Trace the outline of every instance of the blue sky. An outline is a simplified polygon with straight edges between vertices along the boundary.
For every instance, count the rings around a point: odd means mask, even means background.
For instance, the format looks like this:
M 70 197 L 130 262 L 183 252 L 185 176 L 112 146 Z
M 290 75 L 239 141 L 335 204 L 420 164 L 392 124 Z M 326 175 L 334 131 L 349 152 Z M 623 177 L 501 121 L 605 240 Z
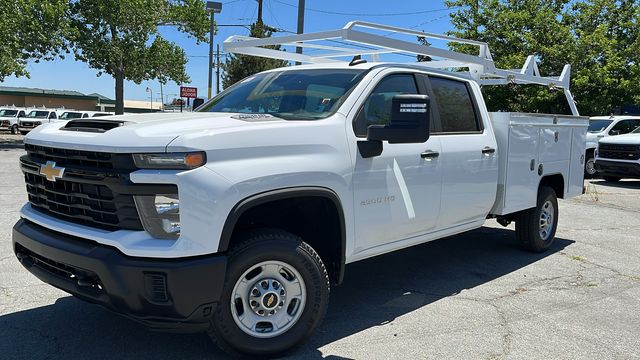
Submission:
M 352 20 L 361 20 L 402 27 L 409 27 L 435 33 L 442 33 L 452 28 L 444 0 L 425 1 L 355 0 L 332 1 L 306 0 L 305 25 L 305 33 L 339 28 Z M 87 94 L 96 92 L 114 99 L 114 80 L 108 75 L 96 76 L 97 71 L 88 67 L 84 62 L 75 61 L 71 56 L 69 59 L 29 64 L 28 69 L 32 78 L 7 77 L 1 85 L 80 91 Z M 196 45 L 194 40 L 169 27 L 164 27 L 159 30 L 163 37 L 175 42 L 185 49 L 188 56 L 187 70 L 192 82 L 188 85 L 197 87 L 199 96 L 206 96 L 207 88 L 207 76 L 208 44 Z M 297 21 L 297 0 L 263 0 L 263 21 L 271 26 L 289 31 L 296 31 Z M 218 24 L 249 24 L 256 21 L 257 14 L 257 0 L 229 0 L 223 1 L 223 11 L 215 17 Z M 132 82 L 125 82 L 125 99 L 148 100 L 147 86 L 153 90 L 154 101 L 159 101 L 160 87 L 158 81 L 147 81 L 138 85 Z M 220 44 L 229 36 L 238 34 L 247 35 L 249 31 L 242 27 L 220 27 L 213 43 Z M 165 98 L 174 96 L 179 92 L 177 84 L 171 82 L 163 87 Z

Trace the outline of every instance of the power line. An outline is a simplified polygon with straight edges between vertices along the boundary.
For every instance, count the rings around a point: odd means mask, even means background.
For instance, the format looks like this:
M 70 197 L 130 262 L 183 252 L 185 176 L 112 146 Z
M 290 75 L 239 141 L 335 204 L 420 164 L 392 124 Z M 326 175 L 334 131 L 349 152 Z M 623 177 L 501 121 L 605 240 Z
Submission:
M 400 13 L 387 13 L 383 14 L 361 13 L 350 13 L 331 11 L 309 8 L 308 7 L 304 10 L 315 12 L 333 15 L 354 16 L 380 17 L 393 16 L 404 16 L 445 11 L 456 8 L 458 7 L 435 9 L 427 10 L 410 12 Z M 273 0 L 274 2 L 291 7 L 297 8 L 297 5 L 287 3 L 283 1 L 279 0 Z

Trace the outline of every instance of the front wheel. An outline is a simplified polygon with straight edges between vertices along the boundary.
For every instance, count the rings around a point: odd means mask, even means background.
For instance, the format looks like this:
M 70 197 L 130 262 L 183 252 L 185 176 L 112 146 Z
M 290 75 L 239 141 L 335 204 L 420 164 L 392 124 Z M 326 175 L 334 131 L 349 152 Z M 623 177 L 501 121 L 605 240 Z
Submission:
M 240 353 L 256 356 L 271 356 L 281 353 L 303 343 L 312 333 L 325 315 L 329 299 L 329 278 L 325 267 L 321 259 L 311 246 L 292 234 L 279 230 L 266 229 L 253 232 L 245 236 L 245 240 L 231 250 L 226 277 L 221 300 L 216 309 L 208 332 L 213 341 L 222 349 L 232 354 Z
M 558 204 L 555 191 L 551 188 L 543 185 L 539 190 L 536 207 L 522 211 L 516 216 L 516 236 L 526 250 L 537 252 L 541 252 L 546 250 L 553 244 L 558 221 Z
M 15 124 L 11 126 L 11 134 L 15 135 L 19 134 L 19 129 L 17 124 Z

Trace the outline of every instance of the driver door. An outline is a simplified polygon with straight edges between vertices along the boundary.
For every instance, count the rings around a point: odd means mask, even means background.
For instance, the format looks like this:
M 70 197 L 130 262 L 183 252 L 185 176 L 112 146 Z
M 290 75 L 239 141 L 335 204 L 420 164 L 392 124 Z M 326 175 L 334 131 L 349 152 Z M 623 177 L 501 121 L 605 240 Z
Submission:
M 433 230 L 437 222 L 440 207 L 441 185 L 441 163 L 438 158 L 441 150 L 439 137 L 431 137 L 425 143 L 391 144 L 385 141 L 381 155 L 364 159 L 358 152 L 356 155 L 353 182 L 356 239 L 354 253 L 370 250 L 373 252 L 385 252 L 382 248 L 378 251 L 374 248 L 420 235 Z M 361 105 L 354 123 L 354 130 L 356 137 L 366 137 L 366 129 L 370 124 L 389 124 L 393 96 L 401 94 L 426 94 L 422 79 L 410 73 L 392 73 L 383 77 Z

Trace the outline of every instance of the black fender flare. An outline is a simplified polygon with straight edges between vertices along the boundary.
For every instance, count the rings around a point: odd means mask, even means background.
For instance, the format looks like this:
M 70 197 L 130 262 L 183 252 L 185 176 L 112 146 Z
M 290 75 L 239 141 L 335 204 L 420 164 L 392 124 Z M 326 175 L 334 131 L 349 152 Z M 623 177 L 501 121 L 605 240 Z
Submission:
M 335 206 L 338 212 L 340 231 L 340 259 L 339 270 L 337 276 L 337 282 L 341 283 L 343 279 L 346 260 L 346 229 L 344 211 L 339 197 L 333 190 L 323 187 L 306 187 L 293 187 L 271 190 L 249 196 L 238 202 L 229 213 L 225 222 L 222 230 L 218 248 L 218 252 L 222 253 L 227 251 L 237 222 L 246 211 L 256 206 L 274 201 L 299 197 L 320 197 L 330 200 Z

